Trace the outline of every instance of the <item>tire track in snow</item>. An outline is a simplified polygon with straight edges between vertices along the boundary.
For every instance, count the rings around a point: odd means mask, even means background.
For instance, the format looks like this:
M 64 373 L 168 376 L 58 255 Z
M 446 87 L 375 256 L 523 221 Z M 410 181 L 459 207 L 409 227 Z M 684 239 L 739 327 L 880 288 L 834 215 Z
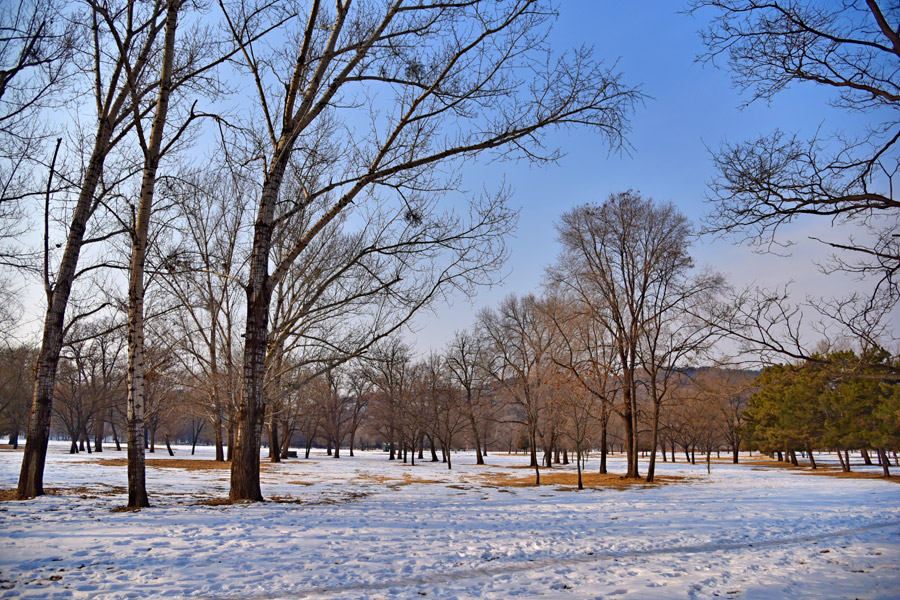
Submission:
M 718 551 L 771 548 L 826 540 L 884 528 L 900 526 L 900 520 L 891 520 L 849 529 L 753 542 L 719 542 L 619 552 L 597 552 L 576 556 L 547 559 L 531 559 L 524 562 L 500 564 L 495 567 L 472 567 L 462 571 L 454 571 L 380 581 L 370 583 L 331 587 L 322 586 L 286 593 L 275 593 L 258 596 L 206 596 L 202 600 L 274 600 L 282 598 L 307 598 L 366 591 L 382 591 L 397 587 L 405 588 L 479 579 L 574 564 L 670 554 L 695 554 Z

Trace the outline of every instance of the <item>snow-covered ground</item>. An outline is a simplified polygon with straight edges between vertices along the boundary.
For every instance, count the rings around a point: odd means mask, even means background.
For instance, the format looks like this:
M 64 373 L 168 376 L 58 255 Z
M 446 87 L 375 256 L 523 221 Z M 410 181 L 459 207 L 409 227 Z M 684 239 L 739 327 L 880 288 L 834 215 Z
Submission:
M 98 465 L 97 460 L 124 457 L 124 452 L 69 456 L 66 443 L 51 445 L 44 485 L 58 492 L 27 502 L 0 502 L 0 598 L 196 598 L 219 599 L 336 598 L 739 598 L 743 599 L 846 598 L 877 599 L 900 598 L 900 485 L 894 482 L 814 476 L 794 471 L 715 462 L 708 477 L 705 465 L 659 463 L 658 473 L 687 478 L 665 486 L 576 491 L 552 485 L 537 487 L 496 487 L 485 484 L 485 474 L 531 475 L 524 456 L 490 455 L 487 467 L 476 467 L 473 454 L 455 454 L 452 473 L 439 463 L 391 464 L 383 452 L 365 452 L 335 460 L 321 454 L 263 468 L 263 494 L 281 501 L 244 505 L 208 505 L 199 501 L 227 497 L 228 471 L 156 468 L 151 454 L 146 477 L 153 507 L 139 512 L 111 512 L 125 504 L 126 467 Z M 20 468 L 21 452 L 0 451 L 0 490 L 13 488 Z M 212 459 L 211 448 L 199 448 L 195 461 Z M 624 471 L 624 461 L 614 456 L 611 471 Z M 177 458 L 189 458 L 189 449 L 176 448 Z

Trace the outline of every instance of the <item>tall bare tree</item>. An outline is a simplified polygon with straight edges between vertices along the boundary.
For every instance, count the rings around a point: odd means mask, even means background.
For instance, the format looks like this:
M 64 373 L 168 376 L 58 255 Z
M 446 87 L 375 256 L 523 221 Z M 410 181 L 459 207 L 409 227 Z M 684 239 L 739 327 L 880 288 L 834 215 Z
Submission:
M 457 331 L 444 352 L 446 365 L 449 375 L 455 386 L 461 388 L 464 410 L 473 437 L 476 454 L 476 464 L 485 465 L 483 453 L 484 437 L 482 421 L 490 410 L 487 391 L 488 385 L 485 369 L 487 360 L 485 342 L 469 331 Z
M 268 56 L 248 38 L 282 16 L 281 5 L 274 10 L 220 1 L 232 34 L 243 51 L 243 67 L 258 90 L 257 114 L 262 125 L 255 148 L 265 148 L 247 295 L 243 392 L 230 491 L 232 500 L 260 500 L 258 414 L 265 402 L 264 384 L 269 312 L 273 289 L 318 235 L 341 214 L 381 197 L 405 207 L 409 222 L 421 225 L 420 241 L 439 248 L 448 232 L 429 231 L 428 200 L 453 187 L 456 166 L 486 151 L 495 150 L 502 156 L 545 161 L 557 155 L 542 146 L 547 129 L 557 126 L 587 125 L 617 147 L 627 126 L 625 115 L 640 95 L 620 82 L 619 75 L 597 63 L 586 48 L 562 58 L 553 58 L 545 42 L 551 13 L 545 5 L 531 0 L 503 3 L 481 1 L 420 3 L 397 0 L 380 6 L 339 1 L 330 8 L 318 0 L 311 1 L 306 19 L 276 56 Z M 486 228 L 461 223 L 453 237 L 459 242 L 443 251 L 457 257 L 450 268 L 438 273 L 421 305 L 450 285 L 465 287 L 484 279 L 483 263 L 494 264 L 496 245 L 484 246 Z M 272 238 L 279 219 L 324 200 L 328 200 L 305 233 L 277 264 L 271 265 Z M 327 177 L 303 179 L 303 195 L 289 200 L 281 191 L 290 162 L 302 165 L 319 164 L 324 155 L 330 163 Z M 476 208 L 473 221 L 507 227 Z
M 127 2 L 122 5 L 100 5 L 88 2 L 84 10 L 75 12 L 72 21 L 75 25 L 79 43 L 73 44 L 73 59 L 78 69 L 87 76 L 87 86 L 95 108 L 97 127 L 89 143 L 90 150 L 80 178 L 68 221 L 65 248 L 55 273 L 51 272 L 49 231 L 45 225 L 43 282 L 47 301 L 41 346 L 37 360 L 33 401 L 26 444 L 17 492 L 18 498 L 28 498 L 43 494 L 43 478 L 57 365 L 63 340 L 66 312 L 90 218 L 107 198 L 105 192 L 113 183 L 103 180 L 105 161 L 135 127 L 133 101 L 145 98 L 155 87 L 146 83 L 153 80 L 156 64 L 154 57 L 165 23 L 165 6 L 160 2 L 145 4 Z
M 691 229 L 686 219 L 673 205 L 655 202 L 630 191 L 611 195 L 605 203 L 578 206 L 562 216 L 558 229 L 563 248 L 559 261 L 557 284 L 574 296 L 593 320 L 607 332 L 615 363 L 615 371 L 622 400 L 616 408 L 625 426 L 625 446 L 628 462 L 626 477 L 639 477 L 637 447 L 639 428 L 638 385 L 647 336 L 658 329 L 672 312 L 673 298 L 677 297 L 675 284 L 693 267 L 688 251 Z

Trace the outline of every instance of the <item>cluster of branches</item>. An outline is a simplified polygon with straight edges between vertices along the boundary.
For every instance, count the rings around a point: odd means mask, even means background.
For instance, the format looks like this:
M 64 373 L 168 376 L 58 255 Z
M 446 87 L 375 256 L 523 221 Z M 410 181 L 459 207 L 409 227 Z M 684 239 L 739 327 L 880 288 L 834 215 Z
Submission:
M 830 232 L 822 239 L 817 238 L 832 254 L 818 266 L 826 273 L 850 272 L 872 287 L 841 297 L 791 302 L 785 290 L 740 292 L 731 330 L 753 349 L 799 360 L 817 360 L 818 356 L 798 335 L 810 320 L 823 323 L 823 335 L 838 331 L 871 349 L 895 341 L 896 308 L 900 299 L 900 236 L 898 232 L 900 206 L 893 185 L 900 163 L 900 79 L 900 13 L 896 3 L 860 0 L 835 3 L 740 0 L 693 0 L 689 11 L 710 20 L 702 36 L 708 50 L 699 59 L 729 68 L 736 86 L 747 94 L 747 102 L 770 101 L 783 90 L 794 85 L 816 86 L 832 96 L 830 102 L 837 109 L 861 116 L 866 128 L 854 131 L 846 126 L 830 131 L 824 126 L 808 140 L 796 132 L 775 131 L 758 138 L 736 143 L 725 143 L 712 153 L 716 173 L 709 186 L 710 209 L 705 231 L 735 237 L 764 251 L 780 251 L 793 243 L 787 230 L 795 222 L 830 225 Z M 896 370 L 883 366 L 886 376 L 897 377 Z

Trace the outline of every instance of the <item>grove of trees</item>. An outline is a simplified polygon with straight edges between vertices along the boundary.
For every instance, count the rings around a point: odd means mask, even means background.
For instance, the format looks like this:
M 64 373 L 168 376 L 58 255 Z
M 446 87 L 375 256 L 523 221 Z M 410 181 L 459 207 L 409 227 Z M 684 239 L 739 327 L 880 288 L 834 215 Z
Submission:
M 898 207 L 890 183 L 897 169 L 900 9 L 869 0 L 823 9 L 813 3 L 697 0 L 689 10 L 709 17 L 706 60 L 725 59 L 737 85 L 763 101 L 794 82 L 836 88 L 839 107 L 888 115 L 858 137 L 804 140 L 783 132 L 715 150 L 706 233 L 739 235 L 759 245 L 775 244 L 784 225 L 807 214 L 865 228 L 866 237 L 823 242 L 835 253 L 824 269 L 858 273 L 875 281 L 870 292 L 795 306 L 783 290 L 733 290 L 723 276 L 691 258 L 698 231 L 676 206 L 628 189 L 566 211 L 555 225 L 561 250 L 539 289 L 483 309 L 446 347 L 419 358 L 405 336 L 414 316 L 455 294 L 469 297 L 500 278 L 517 216 L 505 184 L 477 194 L 462 188 L 463 175 L 473 163 L 521 161 L 544 167 L 561 156 L 552 132 L 579 128 L 613 151 L 621 150 L 642 91 L 588 48 L 561 49 L 548 43 L 557 6 L 543 0 L 338 2 L 131 0 L 18 0 L 0 7 L 0 431 L 16 446 L 26 436 L 17 494 L 21 500 L 41 495 L 50 435 L 64 431 L 74 451 L 102 451 L 105 438 L 127 446 L 129 508 L 149 507 L 144 455 L 160 442 L 211 440 L 217 461 L 230 461 L 230 501 L 260 501 L 260 451 L 267 444 L 272 462 L 291 458 L 290 446 L 322 444 L 338 460 L 362 446 L 384 444 L 389 460 L 442 460 L 451 469 L 454 449 L 472 446 L 479 464 L 494 450 L 526 450 L 538 484 L 542 468 L 575 460 L 580 478 L 588 454 L 597 450 L 602 474 L 612 449 L 626 453 L 628 478 L 641 478 L 639 456 L 649 456 L 645 479 L 654 481 L 656 461 L 729 451 L 736 463 L 741 448 L 786 453 L 838 450 L 847 469 L 850 450 L 873 451 L 888 476 L 889 454 L 900 447 L 897 357 L 891 353 L 891 311 L 898 305 Z M 42 286 L 46 305 L 37 344 L 17 340 L 21 277 Z M 812 311 L 829 324 L 823 351 L 811 351 L 802 321 Z M 756 360 L 750 369 L 723 362 L 722 341 Z

